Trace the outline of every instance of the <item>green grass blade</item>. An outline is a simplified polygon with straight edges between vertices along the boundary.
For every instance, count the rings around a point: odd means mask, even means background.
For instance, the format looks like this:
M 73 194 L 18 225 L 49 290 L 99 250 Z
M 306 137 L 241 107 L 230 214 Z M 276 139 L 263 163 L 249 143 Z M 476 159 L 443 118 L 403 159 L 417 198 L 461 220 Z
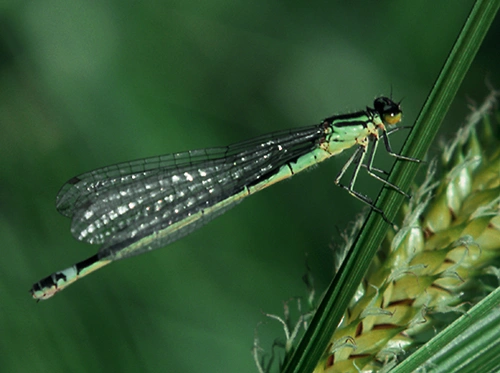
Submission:
M 337 274 L 330 285 L 315 315 L 297 348 L 282 372 L 290 373 L 299 373 L 312 372 L 328 346 L 330 339 L 386 233 L 388 226 L 378 214 L 371 212 L 361 232 Z M 403 149 L 403 154 L 417 158 L 423 158 L 436 134 L 444 117 L 482 42 L 500 6 L 500 0 L 478 0 L 473 7 L 447 59 Z M 417 164 L 398 161 L 395 165 L 388 181 L 399 186 L 404 190 L 408 189 L 418 168 Z M 384 210 L 389 220 L 395 217 L 404 197 L 393 191 L 383 189 L 375 205 Z

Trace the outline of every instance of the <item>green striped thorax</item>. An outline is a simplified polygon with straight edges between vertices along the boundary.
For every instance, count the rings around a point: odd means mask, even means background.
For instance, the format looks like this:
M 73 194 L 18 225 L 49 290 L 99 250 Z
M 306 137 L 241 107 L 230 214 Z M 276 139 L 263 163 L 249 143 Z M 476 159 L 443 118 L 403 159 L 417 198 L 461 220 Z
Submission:
M 349 114 L 337 115 L 327 118 L 323 122 L 325 129 L 326 137 L 324 145 L 324 149 L 332 155 L 337 154 L 356 145 L 361 145 L 365 147 L 368 145 L 369 136 L 379 139 L 379 129 L 386 133 L 386 126 L 390 126 L 395 125 L 401 121 L 402 117 L 402 111 L 400 105 L 387 97 L 379 97 L 374 100 L 374 108 L 367 107 L 365 110 Z

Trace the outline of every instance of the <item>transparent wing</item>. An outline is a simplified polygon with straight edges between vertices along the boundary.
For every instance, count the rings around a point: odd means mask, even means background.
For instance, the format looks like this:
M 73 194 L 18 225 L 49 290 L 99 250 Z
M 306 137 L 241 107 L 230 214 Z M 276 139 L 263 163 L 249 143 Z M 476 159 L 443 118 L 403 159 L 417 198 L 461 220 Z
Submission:
M 279 170 L 281 166 L 307 153 L 317 146 L 324 135 L 322 125 L 316 125 L 294 130 L 282 131 L 225 147 L 203 149 L 148 158 L 109 166 L 85 173 L 71 179 L 61 188 L 56 200 L 57 210 L 66 216 L 72 218 L 71 232 L 76 239 L 94 244 L 114 244 L 125 241 L 129 244 L 155 231 L 163 229 L 219 202 L 227 199 L 245 187 L 266 179 Z M 203 214 L 194 226 L 172 234 L 170 238 L 161 242 L 162 246 L 177 239 L 211 220 L 213 216 Z M 230 206 L 219 213 L 226 211 Z

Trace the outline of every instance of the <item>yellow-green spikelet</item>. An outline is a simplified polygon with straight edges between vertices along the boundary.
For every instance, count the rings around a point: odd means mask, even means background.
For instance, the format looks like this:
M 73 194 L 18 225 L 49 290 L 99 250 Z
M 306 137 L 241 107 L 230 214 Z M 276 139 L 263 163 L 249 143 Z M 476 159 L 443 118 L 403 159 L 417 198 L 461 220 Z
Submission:
M 421 333 L 428 329 L 433 322 L 433 314 L 452 310 L 464 312 L 463 306 L 478 301 L 472 296 L 487 294 L 473 281 L 477 276 L 483 274 L 487 265 L 500 256 L 500 139 L 495 136 L 487 116 L 495 104 L 498 92 L 492 92 L 484 104 L 469 117 L 467 124 L 443 153 L 441 177 L 437 184 L 431 185 L 434 168 L 430 166 L 426 182 L 416 191 L 412 202 L 402 208 L 402 228 L 396 233 L 391 231 L 358 292 L 332 338 L 330 347 L 314 372 L 375 372 L 394 364 L 396 356 L 400 356 L 413 346 Z M 475 292 L 465 291 L 472 283 L 476 286 Z M 483 120 L 476 131 L 476 122 Z

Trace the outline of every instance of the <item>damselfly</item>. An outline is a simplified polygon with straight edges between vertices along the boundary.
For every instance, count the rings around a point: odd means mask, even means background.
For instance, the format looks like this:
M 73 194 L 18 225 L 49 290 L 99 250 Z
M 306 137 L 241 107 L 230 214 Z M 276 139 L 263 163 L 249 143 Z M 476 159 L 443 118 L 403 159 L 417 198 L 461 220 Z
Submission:
M 388 153 L 396 158 L 408 161 L 419 161 L 393 152 L 387 135 L 399 127 L 387 131 L 386 127 L 399 123 L 402 116 L 400 105 L 385 97 L 379 97 L 374 102 L 374 107 L 354 113 L 333 116 L 324 120 L 318 125 L 277 132 L 225 147 L 203 149 L 165 155 L 112 165 L 82 174 L 69 180 L 59 191 L 56 201 L 57 211 L 72 219 L 71 232 L 77 240 L 102 245 L 97 254 L 62 271 L 54 273 L 34 284 L 31 290 L 33 298 L 40 300 L 47 299 L 84 276 L 116 260 L 133 256 L 162 247 L 192 232 L 228 210 L 248 196 L 277 182 L 290 177 L 351 147 L 358 147 L 341 170 L 335 182 L 355 197 L 372 207 L 386 219 L 383 211 L 375 207 L 369 198 L 353 189 L 360 167 L 366 167 L 369 174 L 399 192 L 405 194 L 396 186 L 389 183 L 373 172 L 382 172 L 372 166 L 378 142 L 382 138 Z M 353 175 L 346 186 L 339 182 L 350 165 L 354 166 Z M 368 151 L 368 160 L 363 162 Z

